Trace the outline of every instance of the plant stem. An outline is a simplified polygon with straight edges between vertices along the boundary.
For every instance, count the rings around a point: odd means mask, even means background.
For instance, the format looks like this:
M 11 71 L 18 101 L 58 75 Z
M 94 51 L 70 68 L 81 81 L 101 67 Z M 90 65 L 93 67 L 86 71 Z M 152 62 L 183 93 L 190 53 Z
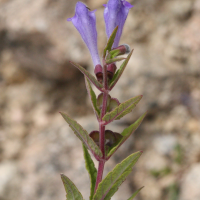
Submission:
M 104 166 L 106 161 L 105 148 L 105 125 L 103 125 L 103 118 L 106 113 L 107 108 L 107 104 L 108 94 L 109 93 L 108 89 L 107 72 L 107 67 L 105 61 L 105 59 L 103 59 L 103 83 L 104 87 L 103 94 L 103 100 L 101 114 L 99 121 L 99 136 L 100 148 L 102 152 L 103 156 L 102 157 L 99 161 L 99 165 L 97 175 L 96 183 L 95 188 L 95 192 L 98 187 L 99 183 L 102 181 Z
M 100 135 L 99 133 L 100 148 L 102 152 L 103 156 L 102 155 L 102 159 L 105 159 L 105 126 L 104 126 L 100 123 L 103 121 L 100 121 L 99 126 L 99 131 Z
M 103 173 L 105 163 L 106 162 L 102 160 L 100 161 L 99 162 L 98 171 L 97 176 L 95 188 L 95 193 L 97 189 L 99 184 L 100 183 L 102 179 Z

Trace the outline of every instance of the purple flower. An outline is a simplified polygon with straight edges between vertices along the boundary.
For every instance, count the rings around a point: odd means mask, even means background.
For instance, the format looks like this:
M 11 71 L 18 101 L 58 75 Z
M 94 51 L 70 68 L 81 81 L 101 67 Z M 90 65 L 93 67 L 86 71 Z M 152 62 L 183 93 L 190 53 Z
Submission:
M 131 4 L 124 0 L 109 0 L 107 4 L 104 4 L 105 8 L 104 13 L 104 21 L 105 19 L 107 37 L 109 38 L 113 31 L 116 26 L 118 26 L 118 30 L 114 41 L 113 48 L 114 48 L 118 47 L 120 38 L 122 33 L 123 27 L 129 11 L 129 9 L 133 7 Z
M 86 44 L 91 54 L 94 65 L 95 66 L 99 64 L 100 64 L 100 60 L 97 47 L 97 39 L 96 22 L 95 11 L 97 10 L 92 11 L 88 11 L 90 10 L 86 7 L 86 5 L 81 2 L 77 2 L 75 12 L 75 16 L 71 18 L 68 19 L 68 21 L 72 21 L 73 25 L 74 25 L 81 35 L 82 38 Z

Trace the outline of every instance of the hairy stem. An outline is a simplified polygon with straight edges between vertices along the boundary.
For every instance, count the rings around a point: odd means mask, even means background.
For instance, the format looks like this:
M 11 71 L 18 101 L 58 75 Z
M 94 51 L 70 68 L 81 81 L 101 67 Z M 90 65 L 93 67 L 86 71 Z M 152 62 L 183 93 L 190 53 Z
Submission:
M 99 184 L 102 180 L 104 167 L 106 161 L 105 148 L 105 125 L 103 125 L 103 121 L 102 119 L 106 113 L 107 108 L 107 104 L 108 94 L 109 93 L 108 89 L 107 72 L 107 67 L 105 61 L 105 59 L 103 59 L 103 87 L 104 85 L 103 94 L 103 102 L 102 106 L 101 115 L 99 121 L 99 136 L 100 148 L 102 152 L 103 156 L 102 157 L 99 161 L 99 165 L 97 175 L 96 183 L 95 188 L 95 192 L 98 187 Z
M 102 160 L 100 161 L 99 162 L 97 177 L 96 181 L 95 190 L 96 191 L 98 187 L 98 185 L 101 181 L 102 180 L 103 172 L 105 163 L 106 162 Z

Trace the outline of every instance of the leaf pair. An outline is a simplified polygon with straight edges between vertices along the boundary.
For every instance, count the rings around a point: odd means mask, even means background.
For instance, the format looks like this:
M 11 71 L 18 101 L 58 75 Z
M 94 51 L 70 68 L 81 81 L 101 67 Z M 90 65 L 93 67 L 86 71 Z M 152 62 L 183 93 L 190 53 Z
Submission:
M 146 114 L 145 112 L 142 116 L 131 125 L 129 127 L 125 128 L 121 134 L 113 132 L 109 130 L 106 130 L 105 133 L 105 137 L 106 141 L 107 141 L 105 145 L 106 149 L 106 160 L 108 160 L 117 150 L 130 136 L 130 135 L 134 133 L 134 132 L 139 126 L 143 120 Z M 98 147 L 99 145 L 99 131 L 92 131 L 90 134 L 90 136 L 97 145 Z
M 114 99 L 109 96 L 108 95 L 107 108 L 108 106 L 107 111 L 111 111 L 104 115 L 103 119 L 106 125 L 110 123 L 115 120 L 121 119 L 124 116 L 129 113 L 134 109 L 141 99 L 142 98 L 142 94 L 138 96 L 134 97 L 120 104 L 119 103 L 117 99 Z M 90 99 L 93 109 L 98 119 L 100 115 L 101 105 L 103 101 L 103 95 L 100 94 L 97 99 L 95 92 L 94 94 L 94 92 L 88 79 L 85 77 L 86 86 Z
M 121 76 L 127 65 L 133 52 L 133 50 L 132 50 L 127 57 L 120 67 L 114 75 L 111 81 L 110 82 L 109 86 L 109 90 L 112 90 L 113 88 L 116 84 Z M 103 85 L 99 82 L 98 82 L 96 78 L 85 69 L 83 67 L 76 63 L 70 61 L 70 63 L 80 70 L 96 87 L 98 89 L 101 91 L 103 91 Z M 109 60 L 107 64 L 118 61 L 123 60 L 125 59 L 123 58 L 119 58 L 118 60 L 114 60 L 114 61 Z
M 94 195 L 94 191 L 95 183 L 97 171 L 91 158 L 86 148 L 83 145 L 84 152 L 84 156 L 86 164 L 86 167 L 90 176 L 91 183 L 91 187 L 90 200 L 110 200 L 111 198 L 115 193 L 126 178 L 131 172 L 133 167 L 139 158 L 141 156 L 142 152 L 137 152 L 129 156 L 120 163 L 109 173 L 107 175 L 102 181 L 99 185 Z M 71 180 L 64 175 L 62 173 L 61 177 L 67 194 L 66 196 L 67 200 L 83 200 L 83 198 L 81 194 Z M 142 188 L 141 188 L 135 192 L 128 200 L 132 200 Z
M 70 118 L 67 114 L 63 113 L 61 113 L 61 114 L 65 120 L 69 125 L 74 132 L 75 134 L 83 143 L 93 154 L 96 158 L 100 158 L 102 157 L 102 153 L 100 149 L 93 139 L 91 138 L 86 130 L 84 130 L 82 126 L 74 120 Z M 111 146 L 113 147 L 107 152 L 107 159 L 106 157 L 107 161 L 116 151 L 127 139 L 139 126 L 144 118 L 146 114 L 145 112 L 135 123 L 134 123 L 127 128 L 125 128 L 123 132 L 121 134 L 122 138 L 119 140 L 118 141 L 115 146 Z

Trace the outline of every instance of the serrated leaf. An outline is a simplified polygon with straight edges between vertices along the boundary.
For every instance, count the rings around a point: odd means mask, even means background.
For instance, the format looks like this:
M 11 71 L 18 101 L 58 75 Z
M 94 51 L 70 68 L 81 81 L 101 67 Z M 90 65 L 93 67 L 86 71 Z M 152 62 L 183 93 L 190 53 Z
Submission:
M 128 127 L 124 129 L 122 133 L 121 134 L 123 137 L 116 146 L 111 149 L 107 155 L 107 159 L 109 159 L 116 151 L 128 138 L 139 126 L 144 118 L 146 114 L 145 112 L 138 120 Z
M 84 145 L 83 143 L 83 149 L 85 161 L 86 168 L 89 174 L 90 178 L 91 185 L 90 188 L 90 200 L 94 199 L 93 198 L 95 186 L 97 174 L 97 171 L 94 164 L 93 160 L 92 160 L 90 155 L 87 150 L 87 149 Z
M 97 107 L 97 100 L 96 95 L 93 90 L 89 81 L 87 77 L 85 75 L 86 90 L 87 88 L 88 94 L 89 95 L 92 105 L 94 111 L 98 118 L 100 115 L 100 111 Z
M 109 64 L 120 61 L 127 59 L 125 58 L 111 58 L 113 59 L 106 60 L 106 64 Z
M 65 188 L 66 194 L 66 200 L 83 200 L 83 198 L 81 194 L 77 188 L 71 180 L 63 174 L 61 174 L 61 178 L 63 182 Z
M 63 113 L 61 113 L 61 114 L 65 120 L 69 125 L 72 129 L 78 138 L 84 143 L 86 147 L 90 149 L 92 153 L 94 153 L 100 157 L 102 157 L 102 153 L 98 146 L 96 144 L 92 139 L 92 138 L 89 137 L 89 135 L 86 130 L 82 129 L 84 128 L 74 120 L 70 118 L 67 114 Z
M 141 95 L 134 97 L 128 100 L 123 103 L 122 103 L 113 110 L 110 112 L 105 114 L 103 118 L 103 121 L 107 122 L 105 123 L 107 124 L 111 122 L 116 119 L 116 120 L 121 118 L 132 111 L 136 106 L 138 104 L 142 97 L 142 95 Z
M 133 194 L 128 200 L 133 200 L 133 199 L 140 191 L 140 190 L 144 188 L 144 186 L 142 187 L 135 192 Z
M 142 153 L 143 152 L 137 152 L 133 154 L 132 154 L 125 159 L 119 164 L 116 165 L 114 169 L 110 172 L 108 174 L 102 181 L 99 185 L 95 194 L 93 200 L 110 200 L 110 199 L 118 189 L 119 186 L 123 183 L 126 178 L 131 172 L 133 167 L 139 158 Z
M 119 69 L 113 77 L 109 86 L 110 91 L 115 85 L 121 76 L 127 65 L 129 60 L 130 60 L 130 58 L 133 52 L 133 49 L 129 54 L 126 59 L 122 64 Z
M 102 87 L 103 89 L 103 85 L 97 81 L 95 77 L 86 70 L 81 66 L 78 64 L 70 61 L 70 63 L 80 70 L 93 84 L 97 87 L 97 89 L 101 90 Z
M 105 47 L 103 56 L 104 58 L 106 56 L 106 52 L 111 50 L 112 46 L 114 42 L 114 40 L 116 36 L 116 34 L 118 30 L 118 26 L 113 30 L 112 34 L 111 34 L 106 46 L 106 49 Z

